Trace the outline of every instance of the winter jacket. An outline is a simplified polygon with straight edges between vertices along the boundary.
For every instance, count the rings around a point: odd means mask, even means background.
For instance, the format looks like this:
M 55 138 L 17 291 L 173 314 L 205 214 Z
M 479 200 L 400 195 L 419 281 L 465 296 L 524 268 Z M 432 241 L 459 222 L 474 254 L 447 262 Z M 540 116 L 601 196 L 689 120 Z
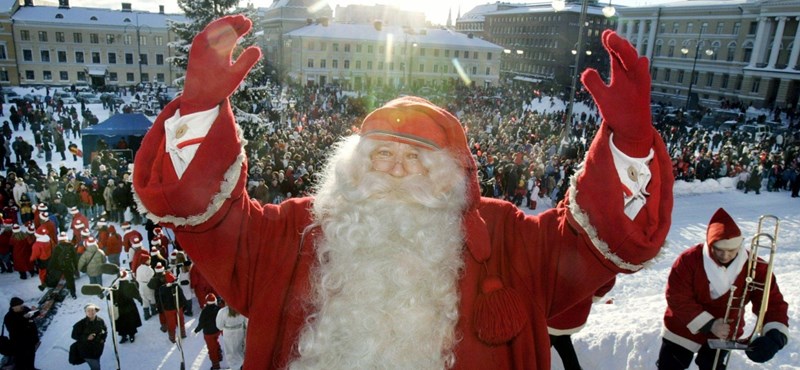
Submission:
M 105 241 L 105 247 L 104 249 L 107 255 L 121 254 L 122 250 L 122 240 L 120 235 L 116 231 L 115 227 L 112 225 L 108 227 L 108 235 Z
M 65 274 L 74 273 L 78 262 L 78 258 L 73 244 L 63 241 L 58 243 L 54 249 L 51 257 L 50 266 L 61 271 Z
M 86 245 L 86 249 L 79 259 L 78 264 L 78 269 L 81 270 L 85 265 L 87 275 L 94 277 L 102 274 L 102 266 L 106 260 L 105 253 L 96 246 L 94 245 Z
M 187 303 L 185 296 L 177 283 L 164 283 L 158 287 L 157 294 L 157 303 L 159 301 L 160 309 L 166 311 L 170 311 L 185 307 Z M 176 299 L 176 293 L 177 295 L 177 302 Z
M 198 320 L 198 324 L 194 331 L 196 334 L 202 330 L 204 335 L 210 335 L 218 333 L 220 330 L 216 325 L 216 319 L 218 311 L 222 308 L 216 304 L 206 304 L 202 310 L 200 316 Z
M 113 192 L 115 188 L 113 185 L 109 185 L 111 186 L 106 186 L 103 191 L 103 197 L 106 209 L 106 210 L 111 211 L 117 210 L 118 209 L 117 204 L 114 200 L 113 197 Z
M 136 328 L 140 327 L 142 324 L 138 309 L 136 305 L 135 300 L 142 304 L 142 299 L 135 281 L 128 279 L 119 281 L 118 289 L 112 293 L 114 297 L 114 303 L 118 310 L 119 315 L 115 322 L 117 332 L 122 335 L 128 335 L 137 333 Z
M 31 250 L 32 243 L 26 232 L 19 232 L 12 235 L 11 240 L 13 263 L 15 271 L 23 272 L 33 271 L 33 265 L 30 260 L 32 249 Z
M 24 317 L 31 309 L 24 305 L 22 312 L 15 312 L 10 308 L 4 318 L 4 322 L 12 350 L 16 352 L 24 348 L 29 348 L 34 346 L 39 342 L 38 331 L 33 319 Z
M 107 335 L 107 328 L 105 323 L 98 313 L 92 321 L 85 317 L 73 325 L 71 337 L 78 342 L 78 350 L 83 358 L 94 359 L 99 359 L 103 352 Z M 91 334 L 95 334 L 95 337 L 91 340 L 88 339 Z

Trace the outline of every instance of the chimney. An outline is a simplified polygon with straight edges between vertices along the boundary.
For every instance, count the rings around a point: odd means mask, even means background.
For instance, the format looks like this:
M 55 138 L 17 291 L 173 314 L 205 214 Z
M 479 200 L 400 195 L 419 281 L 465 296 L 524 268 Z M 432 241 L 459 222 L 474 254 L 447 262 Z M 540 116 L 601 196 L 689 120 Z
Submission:
M 69 4 L 69 0 L 59 0 L 59 9 L 68 9 L 70 8 Z
M 125 12 L 131 12 L 131 3 L 122 3 L 122 11 Z
M 159 14 L 164 14 L 164 5 L 159 5 Z
M 373 27 L 374 27 L 376 31 L 381 31 L 382 29 L 383 24 L 382 21 L 378 20 L 375 20 L 373 23 Z
M 33 7 L 34 5 L 33 0 L 24 0 L 23 6 L 24 4 L 24 6 Z

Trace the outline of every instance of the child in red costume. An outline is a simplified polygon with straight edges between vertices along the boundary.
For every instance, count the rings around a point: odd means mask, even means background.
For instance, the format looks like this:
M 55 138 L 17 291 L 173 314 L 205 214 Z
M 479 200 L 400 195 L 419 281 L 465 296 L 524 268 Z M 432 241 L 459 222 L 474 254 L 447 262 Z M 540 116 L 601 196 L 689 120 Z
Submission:
M 407 96 L 390 102 L 365 117 L 359 133 L 342 140 L 334 149 L 314 198 L 290 199 L 277 205 L 252 202 L 245 190 L 247 166 L 243 145 L 228 98 L 261 56 L 257 48 L 245 49 L 233 64 L 230 58 L 238 39 L 250 30 L 251 22 L 241 15 L 215 20 L 194 38 L 190 52 L 184 93 L 165 108 L 143 141 L 135 161 L 134 190 L 141 209 L 154 221 L 174 229 L 179 242 L 211 284 L 230 305 L 250 319 L 244 369 L 300 367 L 373 368 L 389 362 L 399 368 L 439 368 L 546 369 L 550 367 L 547 319 L 582 301 L 619 272 L 634 273 L 659 253 L 670 227 L 673 183 L 669 155 L 651 122 L 648 62 L 626 41 L 606 30 L 602 41 L 611 56 L 612 79 L 609 86 L 591 69 L 581 77 L 600 110 L 604 121 L 587 154 L 585 164 L 574 176 L 563 204 L 538 216 L 528 216 L 508 202 L 480 197 L 476 169 L 461 123 L 450 113 L 422 99 Z

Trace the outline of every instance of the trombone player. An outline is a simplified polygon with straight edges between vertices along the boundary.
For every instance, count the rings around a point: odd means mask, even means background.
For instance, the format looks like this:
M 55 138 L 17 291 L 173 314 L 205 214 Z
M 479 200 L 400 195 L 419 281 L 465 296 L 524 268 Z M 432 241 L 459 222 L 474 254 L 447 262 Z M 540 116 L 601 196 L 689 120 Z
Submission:
M 731 294 L 742 295 L 742 299 L 752 302 L 754 314 L 759 314 L 762 304 L 768 305 L 764 315 L 763 335 L 756 337 L 749 344 L 745 352 L 749 359 L 758 363 L 768 362 L 788 341 L 788 305 L 781 293 L 773 274 L 767 299 L 763 300 L 763 290 L 755 290 L 748 294 L 744 291 L 745 281 L 749 273 L 748 262 L 749 251 L 745 248 L 739 227 L 725 210 L 720 207 L 708 223 L 706 241 L 682 252 L 672 266 L 668 279 L 666 291 L 667 307 L 664 318 L 663 338 L 657 365 L 659 370 L 687 369 L 696 353 L 695 362 L 700 370 L 710 369 L 717 363 L 716 370 L 726 369 L 729 351 L 709 348 L 708 339 L 736 339 L 743 334 L 744 322 L 742 317 L 741 325 L 736 325 L 736 314 L 744 314 L 737 308 L 732 310 L 725 321 Z M 755 281 L 766 282 L 767 263 L 756 263 Z

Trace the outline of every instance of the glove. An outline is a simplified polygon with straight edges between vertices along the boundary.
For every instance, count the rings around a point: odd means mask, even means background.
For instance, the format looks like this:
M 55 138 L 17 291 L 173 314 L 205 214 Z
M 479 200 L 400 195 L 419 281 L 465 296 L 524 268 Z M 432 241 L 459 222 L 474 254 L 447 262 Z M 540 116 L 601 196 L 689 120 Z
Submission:
M 745 352 L 748 358 L 754 362 L 759 363 L 763 363 L 773 358 L 776 353 L 786 345 L 787 338 L 783 333 L 776 329 L 772 329 L 763 336 L 759 337 L 752 341 Z
M 204 30 L 195 36 L 189 53 L 187 70 L 183 94 L 181 96 L 181 114 L 185 115 L 210 109 L 221 103 L 234 92 L 250 70 L 261 57 L 261 50 L 253 45 L 240 54 L 235 63 L 232 63 L 232 54 L 238 40 L 252 28 L 252 21 L 241 15 L 223 17 L 208 24 Z
M 633 157 L 644 157 L 648 155 L 653 143 L 653 137 L 652 118 L 650 108 L 650 98 L 651 78 L 649 73 L 647 57 L 639 57 L 636 50 L 629 42 L 617 35 L 614 31 L 607 30 L 602 33 L 602 42 L 610 57 L 611 71 L 610 84 L 605 85 L 596 69 L 588 69 L 581 75 L 581 81 L 592 96 L 599 110 L 604 122 L 614 133 L 613 140 L 615 145 L 626 154 Z

